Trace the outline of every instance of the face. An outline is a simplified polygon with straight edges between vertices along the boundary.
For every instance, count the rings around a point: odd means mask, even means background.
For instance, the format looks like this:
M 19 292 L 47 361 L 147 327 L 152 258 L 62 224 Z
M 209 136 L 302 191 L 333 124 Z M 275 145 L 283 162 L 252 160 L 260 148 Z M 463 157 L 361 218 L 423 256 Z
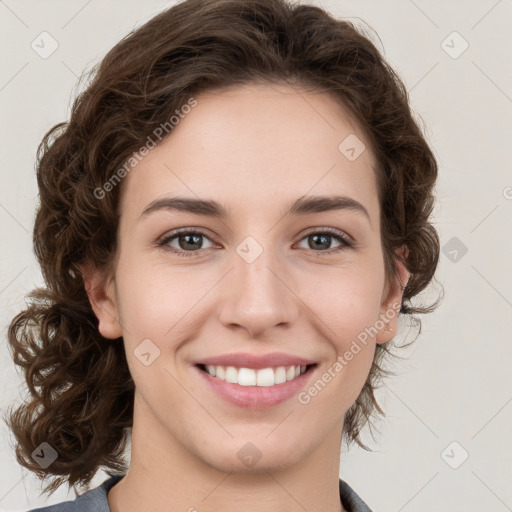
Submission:
M 150 152 L 125 179 L 121 205 L 115 278 L 103 291 L 90 295 L 102 335 L 109 338 L 123 336 L 129 367 L 136 385 L 134 427 L 157 438 L 161 451 L 179 449 L 182 456 L 224 471 L 246 472 L 284 468 L 311 459 L 317 452 L 339 445 L 344 414 L 358 397 L 371 367 L 376 343 L 388 342 L 396 331 L 396 319 L 386 313 L 401 297 L 401 287 L 385 279 L 380 228 L 380 213 L 373 157 L 364 136 L 338 101 L 326 93 L 300 92 L 288 86 L 257 85 L 201 94 L 196 107 L 175 127 L 170 137 Z M 289 366 L 300 360 L 308 370 L 296 380 L 258 387 L 222 381 L 222 370 L 214 369 L 218 376 L 210 376 L 197 365 L 212 358 L 242 354 L 258 357 L 280 353 L 288 356 L 284 371 L 290 377 Z M 254 374 L 261 384 L 271 374 L 279 380 L 284 370 L 257 372 L 253 370 L 278 366 L 267 361 L 241 359 L 234 362 L 250 380 Z M 243 464 L 240 449 L 263 456 L 253 468 Z M 216 203 L 190 210 L 186 201 L 171 203 L 175 198 Z M 310 200 L 337 196 L 348 199 L 330 202 Z M 93 273 L 89 285 L 100 277 Z M 382 329 L 382 318 L 390 320 Z

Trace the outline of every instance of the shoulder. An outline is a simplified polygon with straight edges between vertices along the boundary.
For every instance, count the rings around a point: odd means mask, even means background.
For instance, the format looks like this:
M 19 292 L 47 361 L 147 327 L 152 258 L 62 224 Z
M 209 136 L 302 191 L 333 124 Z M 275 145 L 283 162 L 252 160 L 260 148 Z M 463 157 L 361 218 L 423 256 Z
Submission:
M 108 492 L 117 482 L 123 478 L 123 475 L 110 475 L 110 477 L 97 487 L 92 489 L 77 497 L 73 500 L 45 507 L 30 510 L 29 512 L 110 512 L 107 499 Z
M 339 484 L 340 498 L 344 508 L 349 512 L 372 512 L 368 506 L 359 496 L 350 485 L 341 479 L 339 479 Z

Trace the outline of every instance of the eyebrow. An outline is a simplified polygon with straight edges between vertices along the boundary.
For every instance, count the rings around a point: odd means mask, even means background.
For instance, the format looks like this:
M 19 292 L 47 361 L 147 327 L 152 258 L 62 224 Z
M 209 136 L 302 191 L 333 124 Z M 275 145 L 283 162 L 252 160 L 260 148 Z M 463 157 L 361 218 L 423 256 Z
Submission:
M 225 219 L 229 217 L 229 211 L 219 203 L 213 200 L 188 198 L 184 197 L 165 197 L 151 202 L 144 210 L 141 214 L 139 218 L 145 217 L 152 213 L 159 211 L 179 211 L 216 218 Z M 310 214 L 336 210 L 349 210 L 361 213 L 371 222 L 370 216 L 366 208 L 360 203 L 354 199 L 346 196 L 303 196 L 291 204 L 284 216 L 291 215 L 306 215 Z

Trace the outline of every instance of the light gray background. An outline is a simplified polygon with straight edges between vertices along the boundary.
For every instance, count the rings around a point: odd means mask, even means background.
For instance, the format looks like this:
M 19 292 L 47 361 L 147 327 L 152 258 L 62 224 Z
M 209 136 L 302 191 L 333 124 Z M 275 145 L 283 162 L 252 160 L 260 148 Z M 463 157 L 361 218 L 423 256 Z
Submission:
M 340 1 L 313 1 L 340 17 L 361 18 L 378 32 L 387 60 L 400 73 L 409 90 L 413 110 L 425 121 L 426 133 L 440 164 L 435 220 L 443 248 L 438 275 L 447 295 L 437 312 L 423 319 L 423 333 L 409 349 L 401 351 L 407 360 L 395 366 L 400 372 L 378 395 L 388 416 L 380 425 L 381 434 L 374 443 L 368 434 L 365 438 L 376 451 L 371 453 L 355 448 L 341 454 L 341 474 L 376 512 L 497 511 L 512 510 L 511 464 L 512 384 L 511 379 L 512 261 L 512 175 L 511 164 L 512 80 L 511 61 L 512 1 L 378 0 Z M 21 396 L 21 381 L 6 350 L 5 330 L 11 318 L 23 307 L 25 294 L 43 282 L 32 252 L 31 239 L 37 190 L 34 173 L 35 151 L 44 133 L 57 122 L 67 119 L 78 76 L 94 64 L 126 33 L 173 3 L 168 1 L 28 1 L 0 0 L 1 67 L 0 72 L 1 143 L 0 160 L 0 320 L 3 341 L 0 345 L 0 406 L 2 410 Z M 16 464 L 5 426 L 0 426 L 0 510 L 19 511 L 61 501 L 68 496 L 64 486 L 47 501 L 37 496 L 42 484 Z M 48 31 L 60 46 L 48 59 L 42 59 L 30 46 L 42 31 Z M 464 41 L 452 36 L 442 43 L 455 30 L 470 46 L 455 59 L 444 50 L 457 53 Z M 467 253 L 450 253 L 455 242 L 467 246 Z M 106 476 L 99 472 L 93 483 L 99 484 Z M 455 469 L 462 459 L 467 450 L 469 458 Z M 433 287 L 424 300 L 437 293 Z

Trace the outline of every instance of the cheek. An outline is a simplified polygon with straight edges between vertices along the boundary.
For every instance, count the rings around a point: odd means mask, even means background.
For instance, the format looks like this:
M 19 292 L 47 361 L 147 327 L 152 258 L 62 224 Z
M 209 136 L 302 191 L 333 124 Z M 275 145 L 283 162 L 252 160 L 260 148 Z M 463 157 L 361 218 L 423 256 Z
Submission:
M 190 334 L 189 320 L 193 318 L 193 305 L 201 298 L 197 288 L 191 287 L 185 273 L 174 273 L 172 280 L 169 271 L 136 263 L 126 258 L 126 262 L 119 261 L 116 275 L 118 279 L 117 285 L 120 304 L 120 317 L 124 333 L 123 337 L 129 369 L 141 397 L 150 400 L 150 396 L 161 396 L 154 390 L 161 390 L 162 386 L 174 389 L 175 382 L 173 378 L 174 372 L 172 360 L 176 355 L 180 341 Z
M 379 317 L 383 285 L 383 276 L 380 272 L 361 267 L 354 267 L 339 269 L 333 269 L 314 280 L 304 278 L 304 282 L 301 286 L 301 297 L 305 303 L 322 321 L 328 329 L 326 337 L 332 340 L 339 350 L 344 350 L 347 343 L 366 332 L 375 333 L 371 328 L 375 325 Z
M 167 265 L 159 263 L 151 265 L 126 258 L 125 262 L 119 261 L 117 274 L 121 321 L 125 332 L 125 343 L 128 350 L 133 351 L 144 339 L 150 339 L 162 352 L 177 349 L 179 342 L 173 340 L 186 340 L 194 336 L 201 324 L 199 318 L 205 304 L 202 300 L 206 292 L 218 282 L 218 276 L 207 273 L 194 272 L 192 268 L 180 267 L 171 268 Z
M 303 283 L 301 296 L 312 312 L 309 317 L 316 329 L 329 344 L 332 350 L 331 363 L 324 378 L 328 380 L 332 374 L 338 392 L 345 396 L 348 401 L 355 400 L 365 382 L 373 361 L 375 350 L 375 337 L 378 331 L 383 281 L 383 275 L 376 270 L 372 272 L 369 267 L 364 269 L 352 267 L 344 269 L 332 269 L 328 276 L 324 276 L 313 283 L 309 281 Z
M 326 391 L 315 395 L 315 390 L 306 390 L 305 400 L 315 400 L 318 407 L 331 408 L 333 403 L 337 404 L 332 413 L 335 417 L 347 410 L 359 395 L 366 381 L 372 366 L 375 352 L 375 332 L 372 328 L 378 318 L 379 306 L 378 294 L 372 293 L 373 288 L 361 288 L 359 280 L 356 284 L 347 279 L 343 291 L 338 287 L 332 287 L 331 293 L 320 295 L 317 289 L 312 297 L 312 304 L 319 304 L 315 309 L 319 317 L 315 327 L 322 335 L 330 349 L 331 356 L 313 386 L 320 390 L 326 387 Z
M 187 405 L 189 398 L 177 382 L 186 377 L 186 368 L 182 367 L 183 347 L 187 347 L 189 341 L 199 338 L 207 316 L 214 311 L 205 294 L 219 282 L 219 276 L 211 272 L 198 272 L 189 267 L 172 267 L 159 263 L 151 265 L 126 257 L 124 261 L 119 260 L 116 274 L 120 308 L 121 321 L 123 325 L 125 349 L 130 372 L 138 390 L 137 395 L 153 408 L 158 407 L 162 402 L 171 400 L 175 406 Z

